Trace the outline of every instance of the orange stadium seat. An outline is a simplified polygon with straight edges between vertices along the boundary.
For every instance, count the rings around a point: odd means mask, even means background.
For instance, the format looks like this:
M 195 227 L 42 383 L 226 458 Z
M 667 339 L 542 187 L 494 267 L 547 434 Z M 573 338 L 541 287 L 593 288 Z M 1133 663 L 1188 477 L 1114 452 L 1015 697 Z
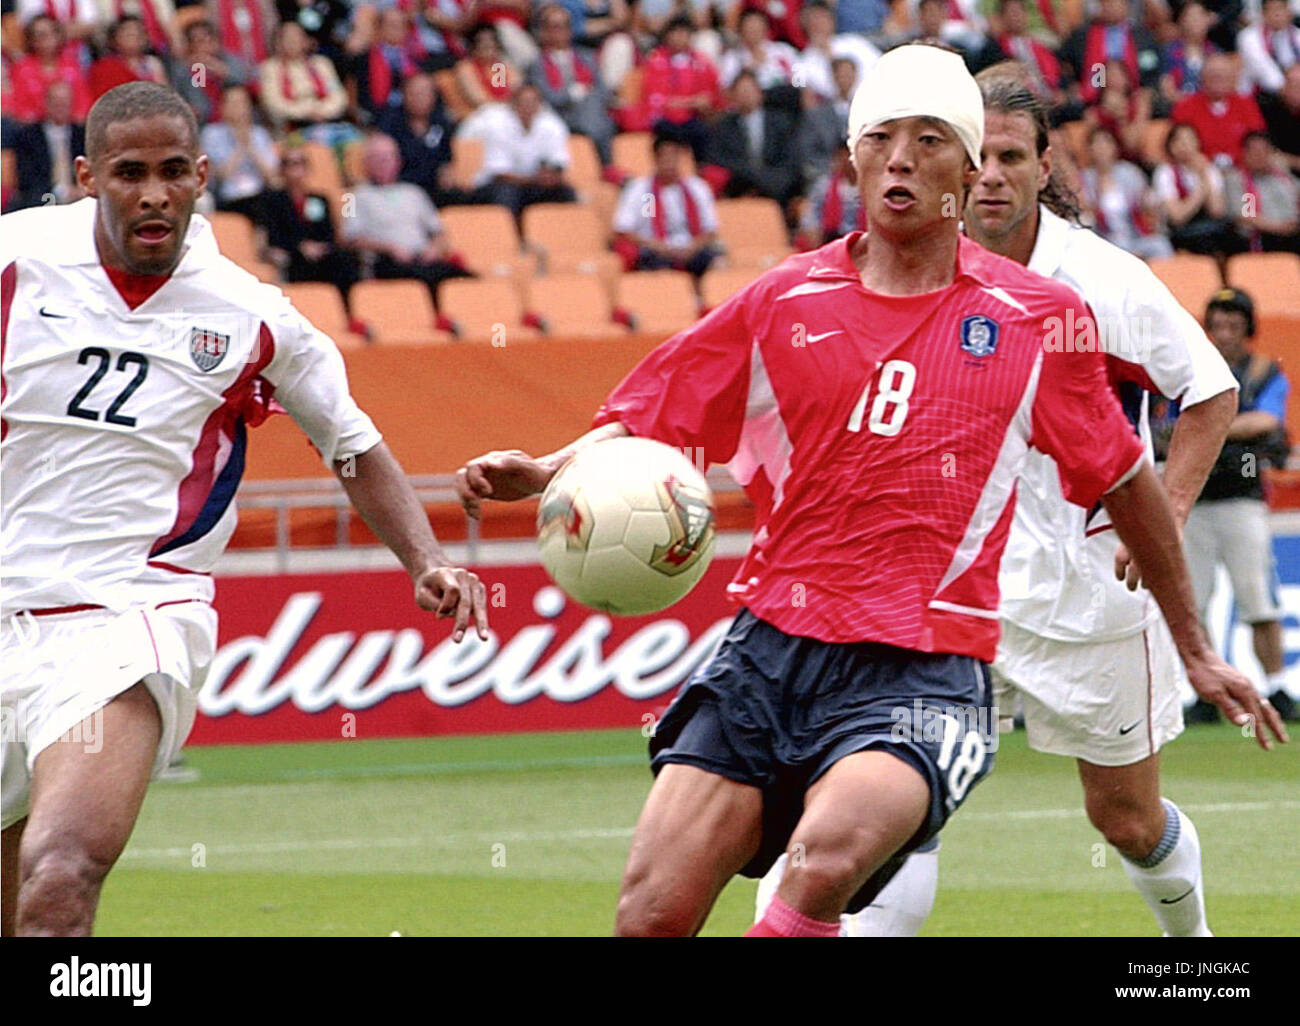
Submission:
M 371 325 L 379 342 L 425 343 L 447 341 L 447 336 L 435 328 L 436 316 L 432 301 L 425 283 L 412 279 L 362 281 L 354 287 L 351 295 L 354 314 Z
M 704 306 L 711 308 L 718 306 L 758 277 L 763 271 L 758 268 L 748 267 L 712 269 L 704 275 L 701 282 Z
M 1228 283 L 1247 292 L 1254 301 L 1257 314 L 1263 316 L 1288 315 L 1300 318 L 1300 255 L 1280 253 L 1248 253 L 1230 257 L 1226 271 Z
M 225 256 L 246 269 L 250 269 L 260 261 L 253 223 L 242 214 L 220 211 L 214 211 L 209 218 L 220 252 Z
M 698 308 L 690 274 L 681 271 L 666 270 L 625 273 L 617 280 L 618 305 L 636 318 L 636 331 L 654 334 L 675 332 L 691 324 L 698 316 Z
M 792 252 L 780 206 L 773 200 L 761 198 L 718 200 L 717 211 L 720 238 L 725 245 L 731 266 L 765 268 L 773 266 Z
M 637 177 L 652 174 L 654 167 L 653 144 L 653 134 L 648 132 L 629 132 L 619 134 L 614 137 L 611 149 L 611 164 L 623 170 L 633 177 Z M 693 175 L 696 171 L 693 153 L 688 149 L 684 155 L 682 169 L 684 174 Z
M 1223 285 L 1216 261 L 1212 257 L 1190 254 L 1177 254 L 1172 257 L 1150 261 L 1150 268 L 1181 304 L 1200 320 L 1211 294 Z
M 302 282 L 283 285 L 283 290 L 296 309 L 301 313 L 319 330 L 332 338 L 340 349 L 361 348 L 361 340 L 348 330 L 348 318 L 338 289 L 330 284 L 319 282 Z
M 612 163 L 634 177 L 651 174 L 653 166 L 652 135 L 647 132 L 630 132 L 616 135 L 613 139 L 611 151 L 612 155 Z
M 610 182 L 601 181 L 588 191 L 587 203 L 596 215 L 601 224 L 608 228 L 612 226 L 613 221 L 621 194 L 619 187 Z
M 570 161 L 567 177 L 570 184 L 580 193 L 588 193 L 602 181 L 602 166 L 594 143 L 587 137 L 571 133 L 568 142 Z
M 540 252 L 547 274 L 578 272 L 606 276 L 617 275 L 622 265 L 618 257 L 607 249 L 608 227 L 602 224 L 590 207 L 581 204 L 543 203 L 526 207 L 523 216 L 523 234 L 526 243 Z
M 471 270 L 484 275 L 529 278 L 536 270 L 536 255 L 521 251 L 513 217 L 508 208 L 492 205 L 471 205 L 445 208 L 439 212 L 451 249 L 461 254 Z
M 496 345 L 507 345 L 511 339 L 535 338 L 537 333 L 523 324 L 524 311 L 521 296 L 515 284 L 506 279 L 453 279 L 442 284 L 439 293 L 439 306 L 442 313 L 458 324 L 463 339 L 474 341 L 489 341 Z
M 535 279 L 528 286 L 529 309 L 546 320 L 548 334 L 569 337 L 594 337 L 607 338 L 620 330 L 612 323 L 612 305 L 608 293 L 596 276 L 578 274 L 564 274 Z
M 1300 257 L 1286 253 L 1249 253 L 1231 257 L 1227 264 L 1228 283 L 1247 292 L 1255 303 L 1257 326 L 1257 344 L 1260 351 L 1279 360 L 1293 380 L 1300 371 Z M 1294 435 L 1300 435 L 1300 398 L 1293 387 L 1289 404 L 1288 424 Z
M 458 135 L 452 137 L 452 176 L 456 183 L 465 188 L 471 188 L 483 162 L 484 156 L 484 145 L 481 139 L 467 138 Z

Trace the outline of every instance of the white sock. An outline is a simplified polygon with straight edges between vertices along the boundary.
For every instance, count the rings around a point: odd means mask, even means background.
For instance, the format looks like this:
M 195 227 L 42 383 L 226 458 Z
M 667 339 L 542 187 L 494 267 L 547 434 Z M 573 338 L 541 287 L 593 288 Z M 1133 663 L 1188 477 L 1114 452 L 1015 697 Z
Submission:
M 938 848 L 931 851 L 912 853 L 870 906 L 853 915 L 841 916 L 841 936 L 862 937 L 912 937 L 917 935 L 933 907 L 938 881 Z M 787 855 L 783 853 L 760 881 L 757 892 L 755 922 L 760 920 L 777 891 L 787 863 Z
M 938 848 L 930 851 L 914 852 L 908 855 L 902 866 L 869 906 L 855 914 L 842 916 L 842 935 L 853 937 L 916 937 L 933 908 L 938 886 Z
M 1169 799 L 1162 799 L 1166 814 L 1166 828 L 1160 841 L 1150 855 L 1137 861 L 1122 857 L 1126 873 L 1150 908 L 1166 936 L 1213 936 L 1206 923 L 1199 837 L 1193 823 Z
M 783 876 L 788 859 L 788 854 L 782 853 L 764 877 L 760 879 L 756 895 L 755 914 L 754 922 L 758 922 L 763 918 L 768 906 L 776 894 Z

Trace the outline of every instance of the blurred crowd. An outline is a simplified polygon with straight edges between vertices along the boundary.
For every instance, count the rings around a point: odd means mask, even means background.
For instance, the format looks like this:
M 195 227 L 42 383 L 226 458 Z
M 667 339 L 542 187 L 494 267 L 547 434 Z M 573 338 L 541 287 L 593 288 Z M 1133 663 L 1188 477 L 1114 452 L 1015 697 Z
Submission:
M 781 205 L 794 245 L 814 246 L 863 224 L 844 144 L 849 102 L 861 77 L 884 49 L 907 40 L 936 40 L 962 52 L 972 71 L 1016 59 L 1053 110 L 1054 150 L 1098 232 L 1133 253 L 1153 259 L 1181 250 L 1224 256 L 1249 250 L 1300 249 L 1300 0 L 525 0 L 4 0 L 3 147 L 10 154 L 3 209 L 77 198 L 73 161 L 84 145 L 83 120 L 96 97 L 121 82 L 143 79 L 172 84 L 194 107 L 212 168 L 211 203 L 246 215 L 266 232 L 271 256 L 289 280 L 353 281 L 361 273 L 438 281 L 464 272 L 440 240 L 438 208 L 464 203 L 501 204 L 517 217 L 531 204 L 583 201 L 572 175 L 570 135 L 591 139 L 603 179 L 624 190 L 610 217 L 611 238 L 627 269 L 675 267 L 701 274 L 716 255 L 715 197 L 764 196 Z M 328 197 L 312 192 L 303 141 L 328 146 L 356 200 L 335 239 Z M 636 177 L 615 158 L 619 134 L 653 132 L 653 169 Z M 456 175 L 453 138 L 479 139 L 483 156 L 471 178 Z

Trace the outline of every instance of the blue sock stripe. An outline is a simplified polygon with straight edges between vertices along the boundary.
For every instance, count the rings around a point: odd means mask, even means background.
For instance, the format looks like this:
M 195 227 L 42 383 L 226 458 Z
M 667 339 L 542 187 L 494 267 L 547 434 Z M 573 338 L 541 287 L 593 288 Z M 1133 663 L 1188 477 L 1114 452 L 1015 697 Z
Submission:
M 1164 860 L 1177 846 L 1180 836 L 1180 823 L 1179 812 L 1175 804 L 1167 799 L 1162 799 L 1166 817 L 1165 827 L 1161 839 L 1153 851 L 1148 855 L 1140 859 L 1130 860 L 1136 865 L 1142 868 L 1153 868 Z

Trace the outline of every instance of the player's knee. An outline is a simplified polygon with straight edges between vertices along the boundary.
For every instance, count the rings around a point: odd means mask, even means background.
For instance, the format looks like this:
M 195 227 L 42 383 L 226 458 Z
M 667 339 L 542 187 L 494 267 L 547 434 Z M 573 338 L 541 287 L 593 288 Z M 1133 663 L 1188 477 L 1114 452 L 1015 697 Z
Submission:
M 626 937 L 657 937 L 688 936 L 694 932 L 697 912 L 679 893 L 671 893 L 665 888 L 656 893 L 643 884 L 639 886 L 625 887 L 619 899 L 616 916 L 615 935 Z
M 1088 807 L 1089 818 L 1095 828 L 1100 831 L 1109 844 L 1125 855 L 1140 857 L 1151 851 L 1159 842 L 1163 827 L 1139 808 L 1123 804 L 1099 803 Z
M 45 847 L 25 856 L 21 869 L 20 902 L 20 917 L 23 927 L 49 928 L 60 932 L 71 931 L 92 912 L 111 863 L 95 857 L 81 846 L 61 844 Z
M 869 839 L 864 831 L 855 833 L 834 845 L 810 847 L 801 859 L 792 858 L 787 868 L 787 875 L 796 891 L 810 898 L 823 899 L 843 894 L 848 898 L 870 872 L 870 852 Z

